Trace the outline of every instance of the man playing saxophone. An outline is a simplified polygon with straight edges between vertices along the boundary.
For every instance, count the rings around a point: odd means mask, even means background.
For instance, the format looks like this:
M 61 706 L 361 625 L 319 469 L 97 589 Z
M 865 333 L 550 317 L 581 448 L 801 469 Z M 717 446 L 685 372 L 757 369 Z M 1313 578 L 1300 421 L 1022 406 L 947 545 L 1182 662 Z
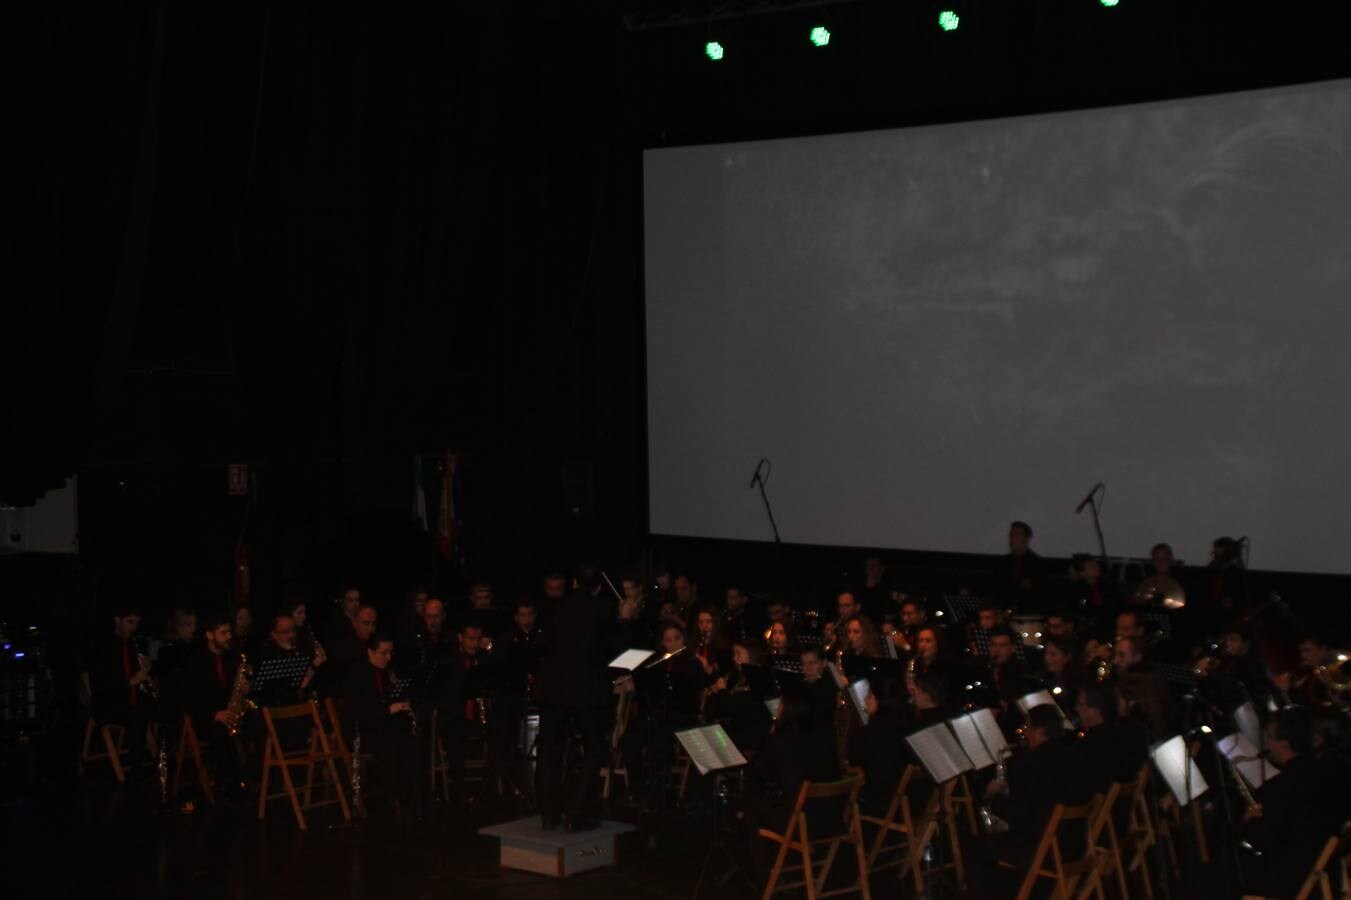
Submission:
M 231 646 L 232 624 L 227 615 L 208 616 L 204 632 L 205 646 L 189 658 L 184 679 L 184 712 L 191 720 L 199 740 L 205 745 L 204 754 L 206 764 L 214 770 L 217 782 L 228 796 L 240 797 L 245 793 L 239 751 L 234 735 L 241 724 L 240 713 L 231 708 L 231 698 L 236 693 L 240 656 Z M 247 694 L 247 681 L 242 690 Z

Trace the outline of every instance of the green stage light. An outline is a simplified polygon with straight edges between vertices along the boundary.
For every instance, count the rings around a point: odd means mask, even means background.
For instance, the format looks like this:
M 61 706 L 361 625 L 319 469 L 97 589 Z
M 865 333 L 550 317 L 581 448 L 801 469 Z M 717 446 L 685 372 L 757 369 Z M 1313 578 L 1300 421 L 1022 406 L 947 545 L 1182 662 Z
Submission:
M 705 44 L 705 53 L 711 61 L 718 61 L 723 59 L 725 52 L 723 46 L 714 40 Z
M 831 37 L 829 30 L 823 26 L 817 26 L 812 29 L 809 36 L 810 43 L 819 48 L 827 46 L 829 44 Z
M 958 27 L 960 23 L 960 18 L 956 12 L 952 10 L 943 10 L 938 17 L 938 22 L 941 28 L 947 32 L 955 31 Z
M 1101 5 L 1108 8 L 1117 6 L 1120 0 L 1100 0 Z

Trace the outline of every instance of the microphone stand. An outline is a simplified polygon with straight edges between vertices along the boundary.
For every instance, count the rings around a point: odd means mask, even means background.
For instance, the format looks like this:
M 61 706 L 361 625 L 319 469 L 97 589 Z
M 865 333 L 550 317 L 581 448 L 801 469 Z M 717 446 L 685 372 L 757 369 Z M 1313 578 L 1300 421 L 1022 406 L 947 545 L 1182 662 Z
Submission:
M 785 583 L 783 576 L 782 553 L 782 543 L 780 535 L 766 491 L 766 474 L 773 469 L 767 459 L 762 459 L 753 477 L 752 486 L 757 487 L 772 531 L 775 550 L 774 555 L 774 565 L 776 585 L 776 589 L 781 598 L 788 599 L 784 594 Z
M 1104 565 L 1108 565 L 1108 556 L 1100 520 L 1100 510 L 1097 491 L 1095 490 L 1088 498 L 1088 503 L 1091 513 L 1092 520 L 1098 543 L 1100 557 Z M 1104 572 L 1104 578 L 1108 574 Z

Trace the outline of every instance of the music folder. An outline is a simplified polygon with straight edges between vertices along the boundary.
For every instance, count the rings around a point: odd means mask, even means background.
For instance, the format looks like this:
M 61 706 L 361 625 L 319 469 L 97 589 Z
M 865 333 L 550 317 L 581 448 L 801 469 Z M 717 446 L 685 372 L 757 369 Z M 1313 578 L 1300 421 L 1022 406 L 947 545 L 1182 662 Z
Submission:
M 628 671 L 634 671 L 654 655 L 654 651 L 645 649 L 630 649 L 623 652 L 608 663 L 608 667 Z
M 1255 790 L 1261 787 L 1269 780 L 1279 775 L 1281 770 L 1263 758 L 1256 746 L 1251 743 L 1243 733 L 1239 732 L 1220 739 L 1217 743 L 1222 754 L 1232 762 L 1235 768 L 1251 788 Z
M 1152 746 L 1150 755 L 1157 770 L 1164 779 L 1180 806 L 1185 806 L 1206 792 L 1208 787 L 1194 759 L 1190 757 L 1185 741 L 1180 734 Z M 1190 787 L 1190 795 L 1188 795 L 1188 779 Z
M 946 723 L 941 722 L 908 735 L 906 740 L 932 780 L 939 785 L 975 768 L 971 761 Z
M 1017 703 L 1025 718 L 1030 709 L 1044 705 L 1052 705 L 1058 712 L 1065 727 L 1072 730 L 1074 726 L 1049 691 L 1043 690 L 1025 695 L 1018 699 Z
M 865 679 L 861 679 L 850 684 L 846 691 L 852 706 L 862 725 L 868 725 L 870 717 L 866 707 L 866 698 L 871 689 L 869 682 Z
M 701 775 L 745 765 L 748 761 L 730 739 L 721 725 L 716 724 L 675 732 L 675 736 L 681 744 Z
M 1009 755 L 1009 747 L 990 709 L 979 709 L 948 720 L 948 724 L 976 770 L 992 766 L 1001 758 Z

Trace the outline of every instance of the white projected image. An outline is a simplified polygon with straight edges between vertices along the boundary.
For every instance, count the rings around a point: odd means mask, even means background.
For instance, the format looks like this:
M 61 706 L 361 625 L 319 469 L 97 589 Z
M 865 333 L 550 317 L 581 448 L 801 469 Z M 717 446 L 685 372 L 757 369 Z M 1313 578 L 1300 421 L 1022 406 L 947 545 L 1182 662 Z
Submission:
M 1109 552 L 1140 557 L 1161 539 L 1198 564 L 1218 534 L 1252 536 L 1252 566 L 1302 571 L 1351 572 L 1351 557 L 1342 551 L 1351 483 L 1340 475 L 1351 429 L 1351 365 L 1343 346 L 1351 330 L 1351 85 L 1340 83 L 1036 117 L 746 144 L 652 150 L 644 156 L 651 527 L 654 533 L 762 540 L 771 537 L 758 494 L 745 486 L 759 457 L 773 461 L 769 489 L 785 542 L 997 553 L 1012 519 L 1031 521 L 1040 553 L 1059 556 L 1095 547 L 1090 522 L 1073 507 L 1095 481 L 1108 484 L 1103 520 Z

